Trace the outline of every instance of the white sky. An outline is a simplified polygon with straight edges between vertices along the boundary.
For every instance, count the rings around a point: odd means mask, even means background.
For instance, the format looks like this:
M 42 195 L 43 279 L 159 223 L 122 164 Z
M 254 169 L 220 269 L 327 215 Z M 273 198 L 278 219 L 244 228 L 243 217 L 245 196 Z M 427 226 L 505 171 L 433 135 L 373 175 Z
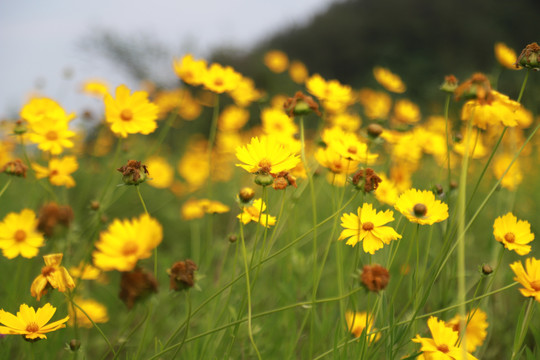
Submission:
M 81 107 L 89 105 L 95 99 L 88 99 L 77 91 L 82 81 L 91 78 L 104 78 L 114 86 L 122 82 L 130 83 L 130 79 L 122 79 L 114 67 L 106 65 L 101 59 L 88 58 L 90 53 L 80 51 L 77 45 L 81 38 L 89 35 L 92 29 L 109 29 L 129 37 L 138 34 L 154 36 L 179 56 L 188 42 L 196 57 L 205 57 L 212 48 L 221 44 L 230 44 L 238 47 L 251 46 L 278 30 L 294 24 L 306 22 L 314 14 L 325 9 L 333 0 L 162 0 L 93 0 L 89 1 L 67 0 L 0 0 L 0 118 L 17 116 L 19 110 L 35 87 L 38 80 L 45 84 L 41 93 L 55 99 L 69 111 L 79 111 Z M 74 77 L 68 81 L 62 78 L 63 69 L 70 67 L 74 72 Z M 171 77 L 175 76 L 171 69 Z

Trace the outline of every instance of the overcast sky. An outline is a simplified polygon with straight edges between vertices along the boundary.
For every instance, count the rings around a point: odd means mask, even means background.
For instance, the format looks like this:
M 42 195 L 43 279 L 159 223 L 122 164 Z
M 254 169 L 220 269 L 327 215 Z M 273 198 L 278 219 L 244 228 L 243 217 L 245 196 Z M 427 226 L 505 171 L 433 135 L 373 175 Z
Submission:
M 291 25 L 306 22 L 315 14 L 327 8 L 334 0 L 193 0 L 189 1 L 143 0 L 96 0 L 88 1 L 66 0 L 0 0 L 0 118 L 16 116 L 18 112 L 38 83 L 44 84 L 41 93 L 54 98 L 70 111 L 78 111 L 92 101 L 76 91 L 83 80 L 90 78 L 104 78 L 113 86 L 129 81 L 116 72 L 114 68 L 97 59 L 89 58 L 89 52 L 82 52 L 78 45 L 83 37 L 90 35 L 93 29 L 108 29 L 129 37 L 142 34 L 154 37 L 180 56 L 180 52 L 187 47 L 199 57 L 205 57 L 213 47 L 223 44 L 228 44 L 240 47 L 249 47 L 278 30 Z M 62 76 L 65 68 L 73 69 L 73 78 L 67 82 Z

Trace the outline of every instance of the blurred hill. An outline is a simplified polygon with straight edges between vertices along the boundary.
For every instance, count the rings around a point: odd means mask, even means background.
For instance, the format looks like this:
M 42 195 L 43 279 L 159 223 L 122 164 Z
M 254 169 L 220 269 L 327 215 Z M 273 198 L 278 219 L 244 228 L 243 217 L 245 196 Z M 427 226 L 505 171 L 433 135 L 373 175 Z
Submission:
M 257 84 L 266 87 L 268 79 L 261 65 L 263 54 L 269 49 L 280 49 L 287 53 L 291 59 L 298 59 L 306 64 L 311 73 L 319 73 L 326 79 L 335 78 L 354 87 L 375 86 L 371 70 L 376 65 L 385 66 L 401 76 L 408 85 L 407 96 L 415 100 L 429 100 L 436 96 L 440 99 L 437 89 L 445 75 L 454 74 L 461 80 L 466 80 L 474 71 L 489 72 L 495 70 L 494 43 L 501 41 L 515 49 L 518 54 L 529 43 L 540 40 L 539 18 L 540 10 L 540 0 L 464 0 L 442 1 L 416 0 L 348 0 L 335 3 L 325 12 L 314 17 L 304 25 L 285 29 L 267 39 L 247 53 L 232 49 L 219 49 L 214 56 L 214 60 L 231 65 L 243 73 L 254 78 Z M 509 71 L 510 75 L 502 74 L 500 81 L 510 83 L 504 89 L 512 89 L 511 97 L 516 98 L 523 77 Z

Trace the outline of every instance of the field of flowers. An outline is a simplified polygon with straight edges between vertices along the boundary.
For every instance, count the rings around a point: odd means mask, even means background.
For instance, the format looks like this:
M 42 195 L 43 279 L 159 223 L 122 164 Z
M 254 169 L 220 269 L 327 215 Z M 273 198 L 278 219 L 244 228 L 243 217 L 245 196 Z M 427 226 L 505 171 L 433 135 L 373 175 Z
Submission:
M 452 74 L 441 80 L 439 104 L 416 104 L 407 97 L 407 85 L 390 69 L 375 66 L 373 73 L 378 88 L 354 87 L 310 73 L 304 64 L 277 50 L 268 51 L 262 60 L 268 74 L 294 93 L 268 92 L 232 68 L 186 55 L 172 61 L 171 77 L 177 76 L 183 83 L 176 89 L 160 89 L 148 82 L 133 90 L 124 85 L 111 89 L 104 81 L 88 80 L 82 91 L 104 103 L 102 113 L 73 113 L 62 106 L 62 99 L 35 95 L 20 110 L 20 118 L 2 122 L 0 144 L 0 272 L 2 276 L 0 311 L 0 359 L 535 359 L 540 356 L 537 306 L 540 299 L 540 261 L 534 240 L 540 197 L 537 193 L 540 115 L 533 113 L 539 104 L 521 104 L 528 83 L 539 81 L 540 45 L 528 44 L 520 54 L 500 43 L 494 45 L 499 68 L 495 74 L 476 73 L 458 81 Z M 522 80 L 520 89 L 506 89 L 495 86 L 502 74 Z

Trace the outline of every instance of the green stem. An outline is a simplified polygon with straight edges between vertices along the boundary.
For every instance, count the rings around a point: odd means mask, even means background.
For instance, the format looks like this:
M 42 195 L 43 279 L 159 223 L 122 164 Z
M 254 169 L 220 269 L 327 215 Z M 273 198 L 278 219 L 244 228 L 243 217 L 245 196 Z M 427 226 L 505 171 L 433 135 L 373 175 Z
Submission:
M 191 316 L 191 300 L 190 293 L 189 289 L 185 291 L 186 295 L 186 306 L 187 318 L 185 322 L 186 326 L 186 327 L 182 341 L 173 355 L 171 359 L 175 359 L 176 356 L 182 347 L 185 342 L 186 339 L 189 331 L 189 327 Z
M 154 276 L 157 280 L 158 272 L 158 260 L 157 247 L 155 247 L 153 252 L 154 268 Z M 138 196 L 146 214 L 149 215 L 145 202 L 140 191 L 140 189 L 139 185 L 135 185 L 135 187 L 137 191 Z
M 528 302 L 524 317 L 521 323 L 521 327 L 516 335 L 512 353 L 511 360 L 516 359 L 516 356 L 520 353 L 520 349 L 523 342 L 527 333 L 534 308 L 533 306 L 535 301 L 536 301 L 534 297 L 529 297 Z
M 7 189 L 11 183 L 12 181 L 12 177 L 9 177 L 8 180 L 4 186 L 0 191 L 0 198 L 3 194 Z
M 215 103 L 213 108 L 213 112 L 210 129 L 208 143 L 208 166 L 209 172 L 207 194 L 207 196 L 210 200 L 212 197 L 212 179 L 210 175 L 210 171 L 212 170 L 212 154 L 217 131 L 217 122 L 218 124 L 220 101 L 219 94 L 215 94 Z
M 450 102 L 452 94 L 448 94 L 446 98 L 444 109 L 445 129 L 446 134 L 447 160 L 447 184 L 448 188 L 447 192 L 449 192 L 450 188 L 451 180 L 451 174 L 450 151 L 450 140 L 449 117 L 449 110 Z
M 529 76 L 530 70 L 531 69 L 527 69 L 525 77 L 522 83 L 522 84 L 519 95 L 517 101 L 519 103 L 521 103 L 522 98 L 525 88 Z
M 261 360 L 260 354 L 253 337 L 252 326 L 252 315 L 251 292 L 251 284 L 249 278 L 249 269 L 246 249 L 242 221 L 239 221 L 240 227 L 240 232 L 242 251 L 244 262 L 246 282 L 247 297 L 248 307 L 248 331 L 250 340 L 256 353 L 259 360 Z
M 77 305 L 73 299 L 70 299 L 71 303 L 85 315 L 92 324 L 93 326 L 100 334 L 106 342 L 109 347 L 111 353 L 112 352 L 115 356 L 117 355 L 111 343 L 107 337 L 101 329 L 92 319 L 85 311 L 83 308 L 81 308 L 78 304 Z
M 170 113 L 163 128 L 160 132 L 158 138 L 153 146 L 149 152 L 147 152 L 148 156 L 149 157 L 155 154 L 165 139 L 165 138 L 173 124 L 177 116 L 178 112 L 178 108 L 174 108 Z M 179 100 L 182 101 L 182 99 Z

